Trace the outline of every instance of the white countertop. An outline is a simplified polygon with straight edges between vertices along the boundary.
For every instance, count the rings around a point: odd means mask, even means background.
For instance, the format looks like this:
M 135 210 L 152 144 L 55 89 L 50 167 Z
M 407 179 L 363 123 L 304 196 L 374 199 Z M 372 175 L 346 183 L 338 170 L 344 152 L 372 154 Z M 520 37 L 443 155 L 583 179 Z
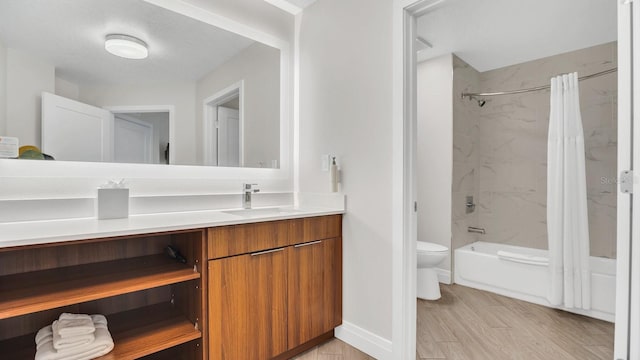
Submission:
M 0 248 L 60 242 L 150 233 L 221 226 L 239 224 L 319 216 L 341 214 L 345 213 L 344 209 L 316 207 L 278 207 L 285 212 L 268 214 L 260 213 L 249 215 L 237 215 L 227 213 L 223 210 L 194 211 L 138 215 L 134 215 L 123 219 L 101 220 L 93 218 L 82 218 L 58 220 L 35 221 L 4 223 L 0 223 Z

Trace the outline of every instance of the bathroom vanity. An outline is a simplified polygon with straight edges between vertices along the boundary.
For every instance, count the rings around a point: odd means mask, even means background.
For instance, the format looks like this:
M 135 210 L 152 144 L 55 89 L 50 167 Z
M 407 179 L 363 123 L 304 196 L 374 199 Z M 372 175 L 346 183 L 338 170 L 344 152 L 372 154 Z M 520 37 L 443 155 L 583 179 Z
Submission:
M 7 129 L 24 145 L 32 145 L 57 161 L 0 159 L 3 196 L 0 209 L 0 359 L 34 359 L 34 334 L 64 312 L 105 314 L 116 346 L 113 352 L 100 359 L 287 359 L 333 336 L 333 329 L 341 323 L 342 283 L 341 218 L 345 207 L 303 208 L 291 209 L 213 210 L 239 207 L 238 186 L 247 179 L 259 182 L 267 189 L 256 198 L 257 207 L 293 204 L 294 162 L 293 133 L 293 48 L 288 36 L 280 37 L 249 24 L 181 1 L 86 0 L 82 6 L 63 6 L 42 0 L 32 3 L 12 2 L 0 3 L 1 30 L 0 61 L 9 75 L 28 74 L 36 79 L 25 92 L 25 81 L 18 88 L 7 82 Z M 94 190 L 106 180 L 124 178 L 130 191 L 128 219 L 96 220 Z M 105 52 L 101 45 L 120 33 L 148 45 L 150 61 L 127 62 Z M 167 257 L 164 251 L 170 245 L 184 254 L 186 264 Z M 73 63 L 62 65 L 50 59 L 73 54 Z M 244 206 L 255 188 L 243 186 Z M 9 35 L 39 34 L 8 42 Z M 38 46 L 42 43 L 59 45 L 48 50 Z M 182 34 L 190 34 L 192 40 L 184 41 Z M 12 126 L 13 119 L 20 119 L 19 126 Z
M 217 211 L 147 215 L 118 220 L 75 219 L 1 225 L 0 253 L 0 354 L 7 359 L 33 359 L 35 352 L 34 336 L 36 331 L 56 319 L 61 312 L 106 314 L 115 344 L 114 351 L 99 359 L 287 359 L 332 337 L 334 328 L 342 322 L 342 273 L 341 212 L 317 209 L 253 216 L 235 216 Z M 168 244 L 179 250 L 187 260 L 185 264 L 164 254 Z

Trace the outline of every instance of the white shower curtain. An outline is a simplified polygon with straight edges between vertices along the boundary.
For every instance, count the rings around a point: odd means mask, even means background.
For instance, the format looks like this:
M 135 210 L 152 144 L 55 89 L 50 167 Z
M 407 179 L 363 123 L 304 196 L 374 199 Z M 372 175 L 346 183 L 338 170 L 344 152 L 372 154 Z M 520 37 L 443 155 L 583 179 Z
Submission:
M 549 297 L 550 304 L 572 308 L 590 309 L 590 297 L 589 240 L 585 164 L 584 136 L 580 111 L 578 78 L 577 73 L 574 73 L 551 78 L 551 104 L 548 141 L 547 206 L 547 220 L 551 277 Z

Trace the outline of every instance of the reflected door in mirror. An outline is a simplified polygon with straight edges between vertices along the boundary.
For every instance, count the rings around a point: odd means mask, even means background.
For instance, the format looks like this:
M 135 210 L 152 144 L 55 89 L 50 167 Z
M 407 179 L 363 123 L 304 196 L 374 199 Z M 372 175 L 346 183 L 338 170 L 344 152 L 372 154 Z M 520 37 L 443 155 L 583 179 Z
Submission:
M 114 118 L 114 162 L 123 163 L 153 163 L 153 148 L 152 144 L 153 132 L 153 125 L 135 119 L 122 114 L 117 114 Z
M 48 93 L 42 93 L 42 151 L 57 160 L 62 160 L 102 162 L 111 160 L 111 127 L 113 116 L 110 111 Z
M 228 108 L 219 105 L 217 110 L 218 124 L 217 135 L 218 153 L 218 166 L 222 166 L 235 167 L 242 166 L 240 144 L 240 125 L 239 110 Z

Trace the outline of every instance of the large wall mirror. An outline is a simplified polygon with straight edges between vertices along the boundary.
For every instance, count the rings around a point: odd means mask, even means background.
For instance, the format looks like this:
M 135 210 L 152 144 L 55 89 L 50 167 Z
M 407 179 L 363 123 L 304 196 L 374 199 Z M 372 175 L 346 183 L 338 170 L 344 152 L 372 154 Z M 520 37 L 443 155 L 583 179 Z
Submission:
M 74 161 L 187 165 L 263 168 L 279 168 L 281 160 L 281 50 L 224 30 L 140 0 L 2 0 L 0 4 L 0 136 L 18 137 L 21 147 L 21 157 Z

